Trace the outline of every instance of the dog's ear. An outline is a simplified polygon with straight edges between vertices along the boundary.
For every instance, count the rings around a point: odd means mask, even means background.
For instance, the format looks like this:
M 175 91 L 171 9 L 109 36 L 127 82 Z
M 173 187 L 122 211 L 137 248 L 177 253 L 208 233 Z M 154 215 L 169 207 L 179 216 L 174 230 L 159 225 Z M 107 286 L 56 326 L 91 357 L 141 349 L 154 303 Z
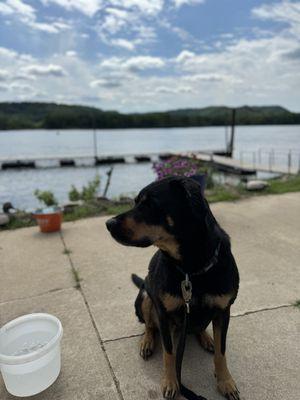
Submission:
M 191 198 L 192 195 L 190 191 L 189 186 L 186 179 L 182 178 L 175 178 L 170 181 L 170 185 L 171 189 L 174 194 L 179 196 L 182 198 L 187 198 L 185 199 Z
M 208 206 L 201 192 L 200 184 L 193 180 L 189 179 L 182 178 L 180 179 L 175 179 L 170 181 L 170 184 L 172 191 L 176 197 L 180 199 L 185 210 L 191 213 L 195 217 L 199 220 L 204 220 L 206 215 Z

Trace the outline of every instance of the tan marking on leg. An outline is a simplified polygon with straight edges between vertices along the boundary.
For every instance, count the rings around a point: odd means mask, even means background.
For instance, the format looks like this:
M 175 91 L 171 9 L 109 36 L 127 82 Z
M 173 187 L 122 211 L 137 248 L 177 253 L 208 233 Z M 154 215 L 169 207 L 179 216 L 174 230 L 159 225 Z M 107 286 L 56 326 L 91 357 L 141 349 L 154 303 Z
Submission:
M 219 326 L 213 320 L 214 344 L 215 349 L 214 356 L 215 372 L 217 380 L 217 385 L 218 389 L 222 395 L 226 397 L 230 400 L 239 400 L 239 392 L 235 383 L 228 369 L 225 354 L 223 355 L 221 351 L 221 330 Z
M 222 309 L 226 309 L 230 303 L 230 302 L 233 297 L 233 295 L 231 294 L 227 294 L 223 295 L 215 295 L 217 296 L 211 295 L 205 295 L 204 301 L 207 306 L 212 307 L 217 307 Z
M 182 298 L 173 296 L 169 294 L 164 294 L 162 297 L 162 302 L 167 311 L 170 312 L 175 310 L 179 308 L 184 305 L 184 301 Z
M 155 322 L 153 319 L 154 308 L 151 300 L 145 291 L 145 294 L 141 307 L 143 315 L 145 322 L 145 332 L 141 340 L 140 345 L 140 354 L 143 359 L 146 360 L 153 354 L 155 342 Z
M 163 349 L 163 362 L 164 366 L 162 379 L 161 383 L 161 387 L 162 391 L 164 397 L 168 399 L 172 399 L 176 397 L 177 393 L 178 393 L 179 387 L 176 375 L 176 359 L 174 354 L 170 354 L 166 352 Z
M 209 352 L 214 353 L 214 341 L 212 337 L 208 334 L 206 330 L 203 331 L 196 335 L 199 342 L 199 343 L 203 349 Z

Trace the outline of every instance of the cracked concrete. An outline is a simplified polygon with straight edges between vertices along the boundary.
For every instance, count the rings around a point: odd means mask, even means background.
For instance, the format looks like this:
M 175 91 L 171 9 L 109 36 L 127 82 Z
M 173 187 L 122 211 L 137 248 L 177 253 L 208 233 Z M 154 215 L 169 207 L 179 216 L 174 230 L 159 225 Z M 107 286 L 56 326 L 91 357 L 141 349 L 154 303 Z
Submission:
M 150 361 L 144 362 L 138 355 L 138 344 L 144 328 L 138 323 L 134 314 L 133 304 L 137 291 L 130 281 L 131 272 L 146 275 L 148 262 L 155 249 L 140 249 L 123 247 L 112 241 L 106 231 L 104 223 L 107 218 L 94 218 L 64 224 L 62 234 L 40 235 L 35 227 L 11 232 L 0 232 L 0 325 L 22 314 L 38 311 L 52 313 L 60 318 L 65 329 L 62 350 L 63 361 L 61 375 L 52 387 L 34 398 L 46 400 L 65 400 L 106 399 L 110 400 L 161 399 L 159 385 L 161 369 L 160 345 Z M 298 372 L 300 348 L 300 310 L 290 305 L 300 298 L 300 246 L 300 193 L 292 193 L 279 196 L 258 197 L 235 203 L 221 203 L 213 205 L 213 211 L 222 225 L 230 234 L 241 277 L 241 285 L 238 300 L 233 308 L 228 343 L 228 358 L 231 370 L 245 399 L 277 400 L 281 399 L 298 400 L 300 391 Z M 211 356 L 200 349 L 193 337 L 188 338 L 183 370 L 183 380 L 187 386 L 211 400 L 222 399 L 216 390 L 213 373 Z M 13 399 L 6 391 L 0 378 L 0 399 Z M 75 281 L 74 269 L 79 274 L 80 282 Z M 64 248 L 71 249 L 71 254 L 64 254 Z

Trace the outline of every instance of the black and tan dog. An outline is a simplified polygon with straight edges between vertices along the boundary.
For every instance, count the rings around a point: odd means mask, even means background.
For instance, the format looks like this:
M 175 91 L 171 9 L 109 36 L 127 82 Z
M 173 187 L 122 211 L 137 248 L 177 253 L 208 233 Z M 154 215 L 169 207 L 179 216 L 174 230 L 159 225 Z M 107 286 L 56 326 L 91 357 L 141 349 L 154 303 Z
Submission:
M 201 194 L 199 184 L 190 178 L 172 177 L 151 184 L 143 189 L 136 198 L 133 209 L 107 221 L 107 227 L 114 239 L 124 245 L 143 247 L 154 245 L 159 248 L 151 260 L 148 274 L 145 281 L 133 275 L 133 281 L 140 289 L 135 305 L 138 319 L 145 324 L 145 333 L 141 341 L 140 354 L 146 360 L 154 350 L 154 336 L 157 329 L 160 331 L 163 344 L 163 364 L 162 391 L 165 398 L 174 398 L 178 392 L 179 388 L 176 374 L 174 345 L 172 341 L 174 329 L 182 321 L 185 304 L 182 296 L 181 283 L 187 273 L 192 284 L 192 298 L 190 306 L 189 330 L 197 335 L 200 343 L 205 349 L 214 352 L 215 374 L 219 391 L 230 400 L 239 400 L 239 392 L 227 366 L 225 354 L 226 337 L 230 316 L 230 308 L 237 295 L 239 283 L 238 271 L 231 250 L 229 237 L 216 221 L 206 201 Z M 211 321 L 213 325 L 214 341 L 205 330 Z M 156 304 L 159 304 L 165 311 L 162 319 Z

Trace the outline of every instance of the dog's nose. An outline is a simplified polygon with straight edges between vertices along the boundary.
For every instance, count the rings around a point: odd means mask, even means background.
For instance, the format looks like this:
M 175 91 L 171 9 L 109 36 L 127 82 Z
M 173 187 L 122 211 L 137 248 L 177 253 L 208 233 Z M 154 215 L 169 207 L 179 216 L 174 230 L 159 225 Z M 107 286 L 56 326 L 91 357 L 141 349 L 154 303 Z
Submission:
M 114 227 L 117 225 L 117 220 L 116 218 L 112 218 L 106 221 L 106 226 L 109 232 L 110 230 L 110 233 L 113 228 Z

